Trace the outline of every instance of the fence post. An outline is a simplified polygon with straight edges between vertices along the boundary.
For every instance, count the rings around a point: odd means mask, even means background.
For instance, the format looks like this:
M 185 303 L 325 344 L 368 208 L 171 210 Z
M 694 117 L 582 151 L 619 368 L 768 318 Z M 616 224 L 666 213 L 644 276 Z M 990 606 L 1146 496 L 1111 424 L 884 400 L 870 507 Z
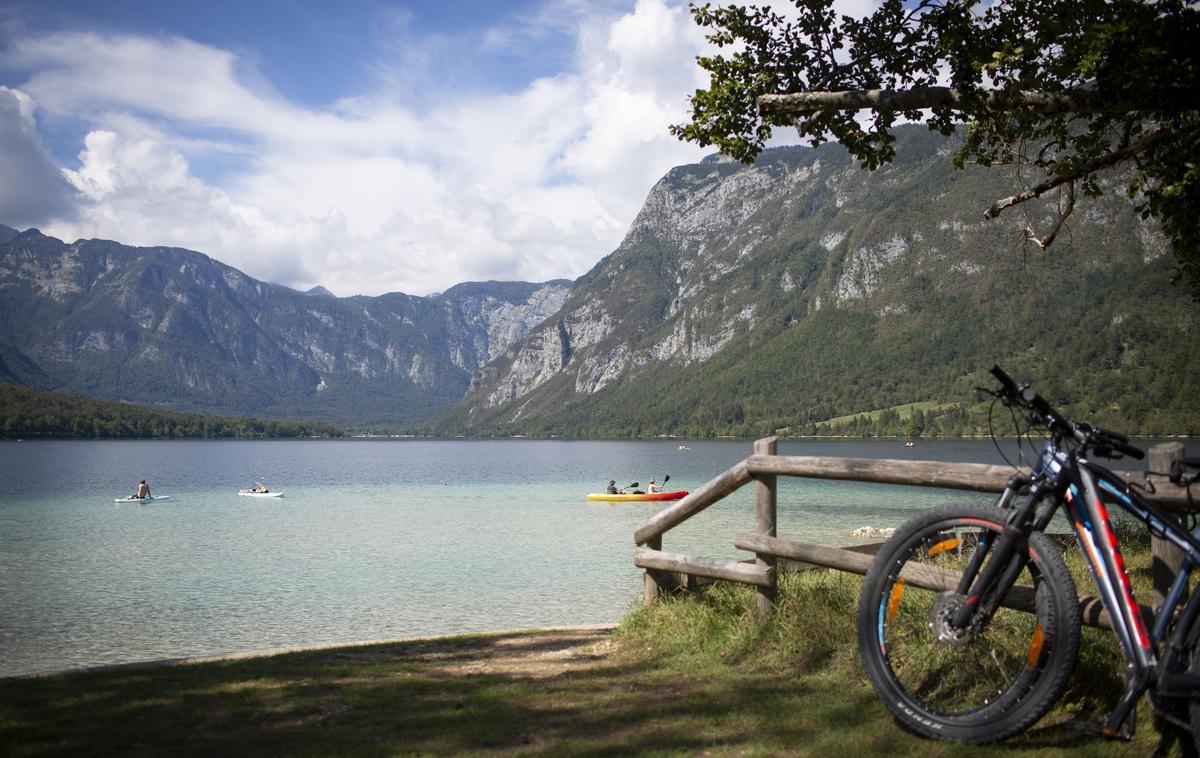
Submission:
M 1152 572 L 1154 592 L 1154 604 L 1155 613 L 1159 612 L 1165 601 L 1166 595 L 1183 559 L 1183 551 L 1165 540 L 1152 536 Z M 1182 460 L 1185 456 L 1185 445 L 1179 442 L 1169 442 L 1153 446 L 1148 450 L 1147 471 L 1167 473 L 1174 462 Z M 1164 486 L 1172 486 L 1164 482 Z M 1180 518 L 1173 513 L 1174 518 Z
M 777 477 L 773 475 L 756 475 L 755 479 L 757 534 L 775 538 L 777 526 Z M 757 587 L 756 604 L 756 613 L 761 620 L 767 618 L 775 602 L 777 585 L 776 572 L 772 571 L 770 587 Z M 776 455 L 777 449 L 778 437 L 768 437 L 754 442 L 754 453 L 759 456 Z M 777 560 L 772 556 L 756 553 L 756 564 L 773 570 Z
M 655 569 L 646 569 L 644 576 L 644 605 L 650 605 L 657 601 L 661 590 L 658 573 Z M 654 550 L 661 550 L 662 542 L 661 536 L 649 540 L 646 544 L 647 547 Z

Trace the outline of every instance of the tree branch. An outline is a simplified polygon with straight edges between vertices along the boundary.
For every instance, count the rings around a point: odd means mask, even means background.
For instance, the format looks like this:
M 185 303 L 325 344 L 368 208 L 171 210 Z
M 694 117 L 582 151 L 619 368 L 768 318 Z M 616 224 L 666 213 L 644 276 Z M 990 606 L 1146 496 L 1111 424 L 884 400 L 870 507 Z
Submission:
M 1007 208 L 1037 197 L 1064 184 L 1073 182 L 1098 170 L 1131 158 L 1145 151 L 1158 141 L 1174 135 L 1176 131 L 1168 126 L 1150 134 L 1135 144 L 1101 157 L 1087 161 L 1078 170 L 1066 175 L 1056 176 L 1016 195 L 996 201 L 984 214 L 985 220 L 994 218 Z
M 1044 250 L 1049 247 L 1073 211 L 1074 207 L 1074 183 L 1069 181 L 1066 185 L 1067 197 L 1066 206 L 1061 213 L 1057 221 L 1049 233 L 1041 238 L 1037 236 L 1031 225 L 1027 225 L 1023 232 L 1026 238 L 1038 245 L 1039 249 Z
M 798 119 L 828 110 L 872 109 L 878 111 L 916 110 L 925 108 L 946 107 L 962 110 L 975 103 L 956 90 L 948 87 L 932 86 L 901 90 L 868 90 L 820 91 L 762 95 L 756 100 L 760 116 L 780 116 Z M 1089 90 L 1068 90 L 1059 92 L 980 90 L 984 105 L 995 110 L 1025 109 L 1044 114 L 1071 112 L 1120 111 L 1132 109 L 1128 104 L 1106 102 Z

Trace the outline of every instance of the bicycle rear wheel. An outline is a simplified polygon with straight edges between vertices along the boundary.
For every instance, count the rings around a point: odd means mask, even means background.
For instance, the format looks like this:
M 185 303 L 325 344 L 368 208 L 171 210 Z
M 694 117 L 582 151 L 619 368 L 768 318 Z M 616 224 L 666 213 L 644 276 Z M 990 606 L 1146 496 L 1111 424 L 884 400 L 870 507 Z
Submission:
M 1193 747 L 1197 753 L 1200 753 L 1200 691 L 1188 700 L 1188 713 Z M 1188 656 L 1190 663 L 1189 670 L 1190 674 L 1200 674 L 1200 639 L 1197 639 L 1197 635 L 1193 634 L 1192 646 Z
M 1008 512 L 993 506 L 962 504 L 937 507 L 909 521 L 881 548 L 864 582 L 856 617 L 859 651 L 867 674 L 880 698 L 904 726 L 921 735 L 942 739 L 982 742 L 1000 740 L 1026 729 L 1052 707 L 1067 685 L 1078 650 L 1080 620 L 1075 586 L 1058 550 L 1043 533 L 1031 534 L 1024 555 L 1025 565 L 1004 603 L 985 624 L 977 620 L 965 629 L 955 629 L 949 619 L 965 598 L 955 592 L 959 576 L 970 565 L 981 571 L 991 558 L 990 549 L 1001 532 Z

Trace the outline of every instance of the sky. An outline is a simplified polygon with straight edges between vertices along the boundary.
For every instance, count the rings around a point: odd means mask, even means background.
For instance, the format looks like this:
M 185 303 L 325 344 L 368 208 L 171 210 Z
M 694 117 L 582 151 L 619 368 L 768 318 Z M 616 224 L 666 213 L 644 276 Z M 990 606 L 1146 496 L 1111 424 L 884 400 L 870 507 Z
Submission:
M 707 45 L 684 3 L 667 0 L 411 0 L 205 0 L 201 2 L 149 0 L 6 0 L 0 4 L 0 223 L 19 229 L 35 227 L 62 240 L 101 238 L 136 245 L 195 249 L 260 279 L 303 290 L 320 284 L 340 296 L 393 292 L 426 295 L 465 281 L 576 278 L 617 247 L 653 184 L 673 166 L 698 161 L 711 151 L 669 136 L 668 125 L 687 121 L 689 95 L 708 81 L 694 59 Z

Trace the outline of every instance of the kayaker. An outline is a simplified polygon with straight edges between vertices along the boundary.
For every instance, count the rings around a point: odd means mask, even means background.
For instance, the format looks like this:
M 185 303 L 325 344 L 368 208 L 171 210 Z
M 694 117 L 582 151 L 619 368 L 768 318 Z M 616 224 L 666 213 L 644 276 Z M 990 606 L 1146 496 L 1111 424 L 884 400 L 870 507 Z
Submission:
M 647 487 L 647 492 L 650 494 L 654 494 L 662 492 L 662 486 L 657 484 L 656 480 L 651 479 Z
M 136 494 L 134 496 L 135 499 L 145 499 L 151 497 L 151 491 L 149 486 L 143 478 L 138 485 Z
M 610 480 L 607 487 L 606 492 L 608 494 L 621 494 L 621 491 L 617 488 L 615 484 L 615 480 Z

